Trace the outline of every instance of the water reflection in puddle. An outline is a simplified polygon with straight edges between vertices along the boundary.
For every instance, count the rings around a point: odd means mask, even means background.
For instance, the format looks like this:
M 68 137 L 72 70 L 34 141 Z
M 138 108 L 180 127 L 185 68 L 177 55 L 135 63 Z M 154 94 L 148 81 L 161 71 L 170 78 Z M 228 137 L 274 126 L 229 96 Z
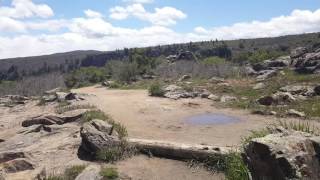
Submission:
M 186 119 L 186 123 L 193 125 L 214 125 L 229 124 L 236 123 L 240 122 L 240 119 L 236 117 L 223 114 L 216 114 L 209 113 L 205 114 L 202 114 L 189 117 Z

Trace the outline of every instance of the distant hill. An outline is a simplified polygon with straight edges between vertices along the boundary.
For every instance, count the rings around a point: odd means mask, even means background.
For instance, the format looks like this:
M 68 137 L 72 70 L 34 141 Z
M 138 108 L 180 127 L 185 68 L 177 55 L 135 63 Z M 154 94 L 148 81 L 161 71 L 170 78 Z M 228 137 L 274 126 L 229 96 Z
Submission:
M 138 51 L 143 52 L 144 56 L 152 58 L 166 57 L 167 56 L 179 53 L 181 51 L 190 51 L 194 53 L 196 57 L 203 58 L 211 56 L 218 56 L 230 59 L 236 58 L 239 54 L 243 53 L 254 52 L 260 50 L 264 50 L 278 52 L 282 54 L 289 54 L 290 50 L 299 46 L 304 46 L 310 48 L 320 47 L 320 33 L 312 33 L 308 34 L 294 35 L 270 38 L 244 39 L 239 40 L 221 41 L 212 40 L 210 41 L 183 43 L 185 44 L 175 44 L 142 48 L 138 48 L 119 50 L 106 52 L 98 51 L 76 51 L 40 56 L 18 58 L 2 59 L 0 61 L 0 79 L 13 80 L 19 75 L 20 76 L 37 75 L 50 72 L 68 72 L 83 66 L 104 66 L 108 60 L 116 60 L 129 59 L 133 52 Z

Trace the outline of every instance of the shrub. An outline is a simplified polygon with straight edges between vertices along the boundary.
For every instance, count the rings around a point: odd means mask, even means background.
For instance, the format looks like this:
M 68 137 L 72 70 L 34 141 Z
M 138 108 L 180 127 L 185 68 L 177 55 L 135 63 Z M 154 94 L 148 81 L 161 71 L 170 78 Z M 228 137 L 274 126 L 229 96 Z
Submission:
M 119 178 L 119 174 L 116 168 L 112 168 L 104 167 L 106 168 L 102 168 L 100 172 L 100 174 L 103 178 L 103 180 L 112 180 L 117 179 Z
M 148 90 L 150 95 L 152 96 L 163 97 L 165 93 L 165 92 L 162 87 L 159 83 L 154 83 L 153 85 L 152 83 Z
M 86 68 L 81 68 L 69 74 L 65 77 L 65 83 L 67 87 L 72 88 L 74 87 L 77 88 L 81 87 L 86 86 L 104 81 L 107 75 L 105 71 L 105 69 L 101 68 L 92 67 L 88 67 Z
M 237 152 L 232 152 L 226 156 L 225 161 L 226 167 L 225 171 L 226 179 L 231 180 L 249 180 L 250 178 L 250 173 L 242 158 L 241 153 Z
M 108 72 L 112 75 L 112 78 L 120 82 L 130 83 L 131 82 L 136 80 L 136 76 L 139 74 L 138 70 L 138 66 L 137 64 L 133 62 L 123 61 L 111 61 L 106 64 L 106 68 Z

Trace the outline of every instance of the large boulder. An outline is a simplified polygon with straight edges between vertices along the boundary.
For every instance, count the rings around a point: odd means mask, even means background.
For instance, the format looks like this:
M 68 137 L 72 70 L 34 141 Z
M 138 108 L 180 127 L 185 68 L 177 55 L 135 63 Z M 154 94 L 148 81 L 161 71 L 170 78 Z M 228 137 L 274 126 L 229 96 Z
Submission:
M 106 149 L 115 147 L 120 145 L 121 142 L 118 136 L 111 136 L 109 132 L 108 133 L 101 131 L 95 127 L 92 123 L 93 122 L 87 122 L 81 127 L 80 134 L 82 139 L 81 148 L 82 150 L 86 152 L 86 154 L 92 157 L 93 157 L 99 152 Z
M 290 57 L 293 58 L 298 58 L 302 56 L 308 52 L 308 49 L 305 47 L 300 47 L 293 49 L 291 52 Z
M 314 92 L 316 95 L 320 95 L 320 85 L 319 85 L 314 88 Z
M 257 138 L 250 141 L 245 147 L 244 158 L 250 170 L 253 179 L 283 180 L 292 179 L 320 179 L 320 166 L 319 162 L 320 152 L 320 137 L 306 133 L 294 131 L 286 131 L 268 135 L 262 138 Z
M 256 76 L 257 81 L 263 81 L 267 79 L 277 75 L 279 73 L 275 70 L 262 70 L 264 71 L 260 71 L 257 77 Z

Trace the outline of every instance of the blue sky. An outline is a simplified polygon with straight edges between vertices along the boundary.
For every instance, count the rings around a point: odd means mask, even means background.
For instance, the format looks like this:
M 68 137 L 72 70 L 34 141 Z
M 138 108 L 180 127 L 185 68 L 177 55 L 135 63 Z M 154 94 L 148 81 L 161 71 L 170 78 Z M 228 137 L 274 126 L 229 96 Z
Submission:
M 137 47 L 162 44 L 215 39 L 231 39 L 246 38 L 267 37 L 320 31 L 320 0 L 213 0 L 0 0 L 0 58 L 46 54 L 80 49 L 111 50 L 127 47 Z

